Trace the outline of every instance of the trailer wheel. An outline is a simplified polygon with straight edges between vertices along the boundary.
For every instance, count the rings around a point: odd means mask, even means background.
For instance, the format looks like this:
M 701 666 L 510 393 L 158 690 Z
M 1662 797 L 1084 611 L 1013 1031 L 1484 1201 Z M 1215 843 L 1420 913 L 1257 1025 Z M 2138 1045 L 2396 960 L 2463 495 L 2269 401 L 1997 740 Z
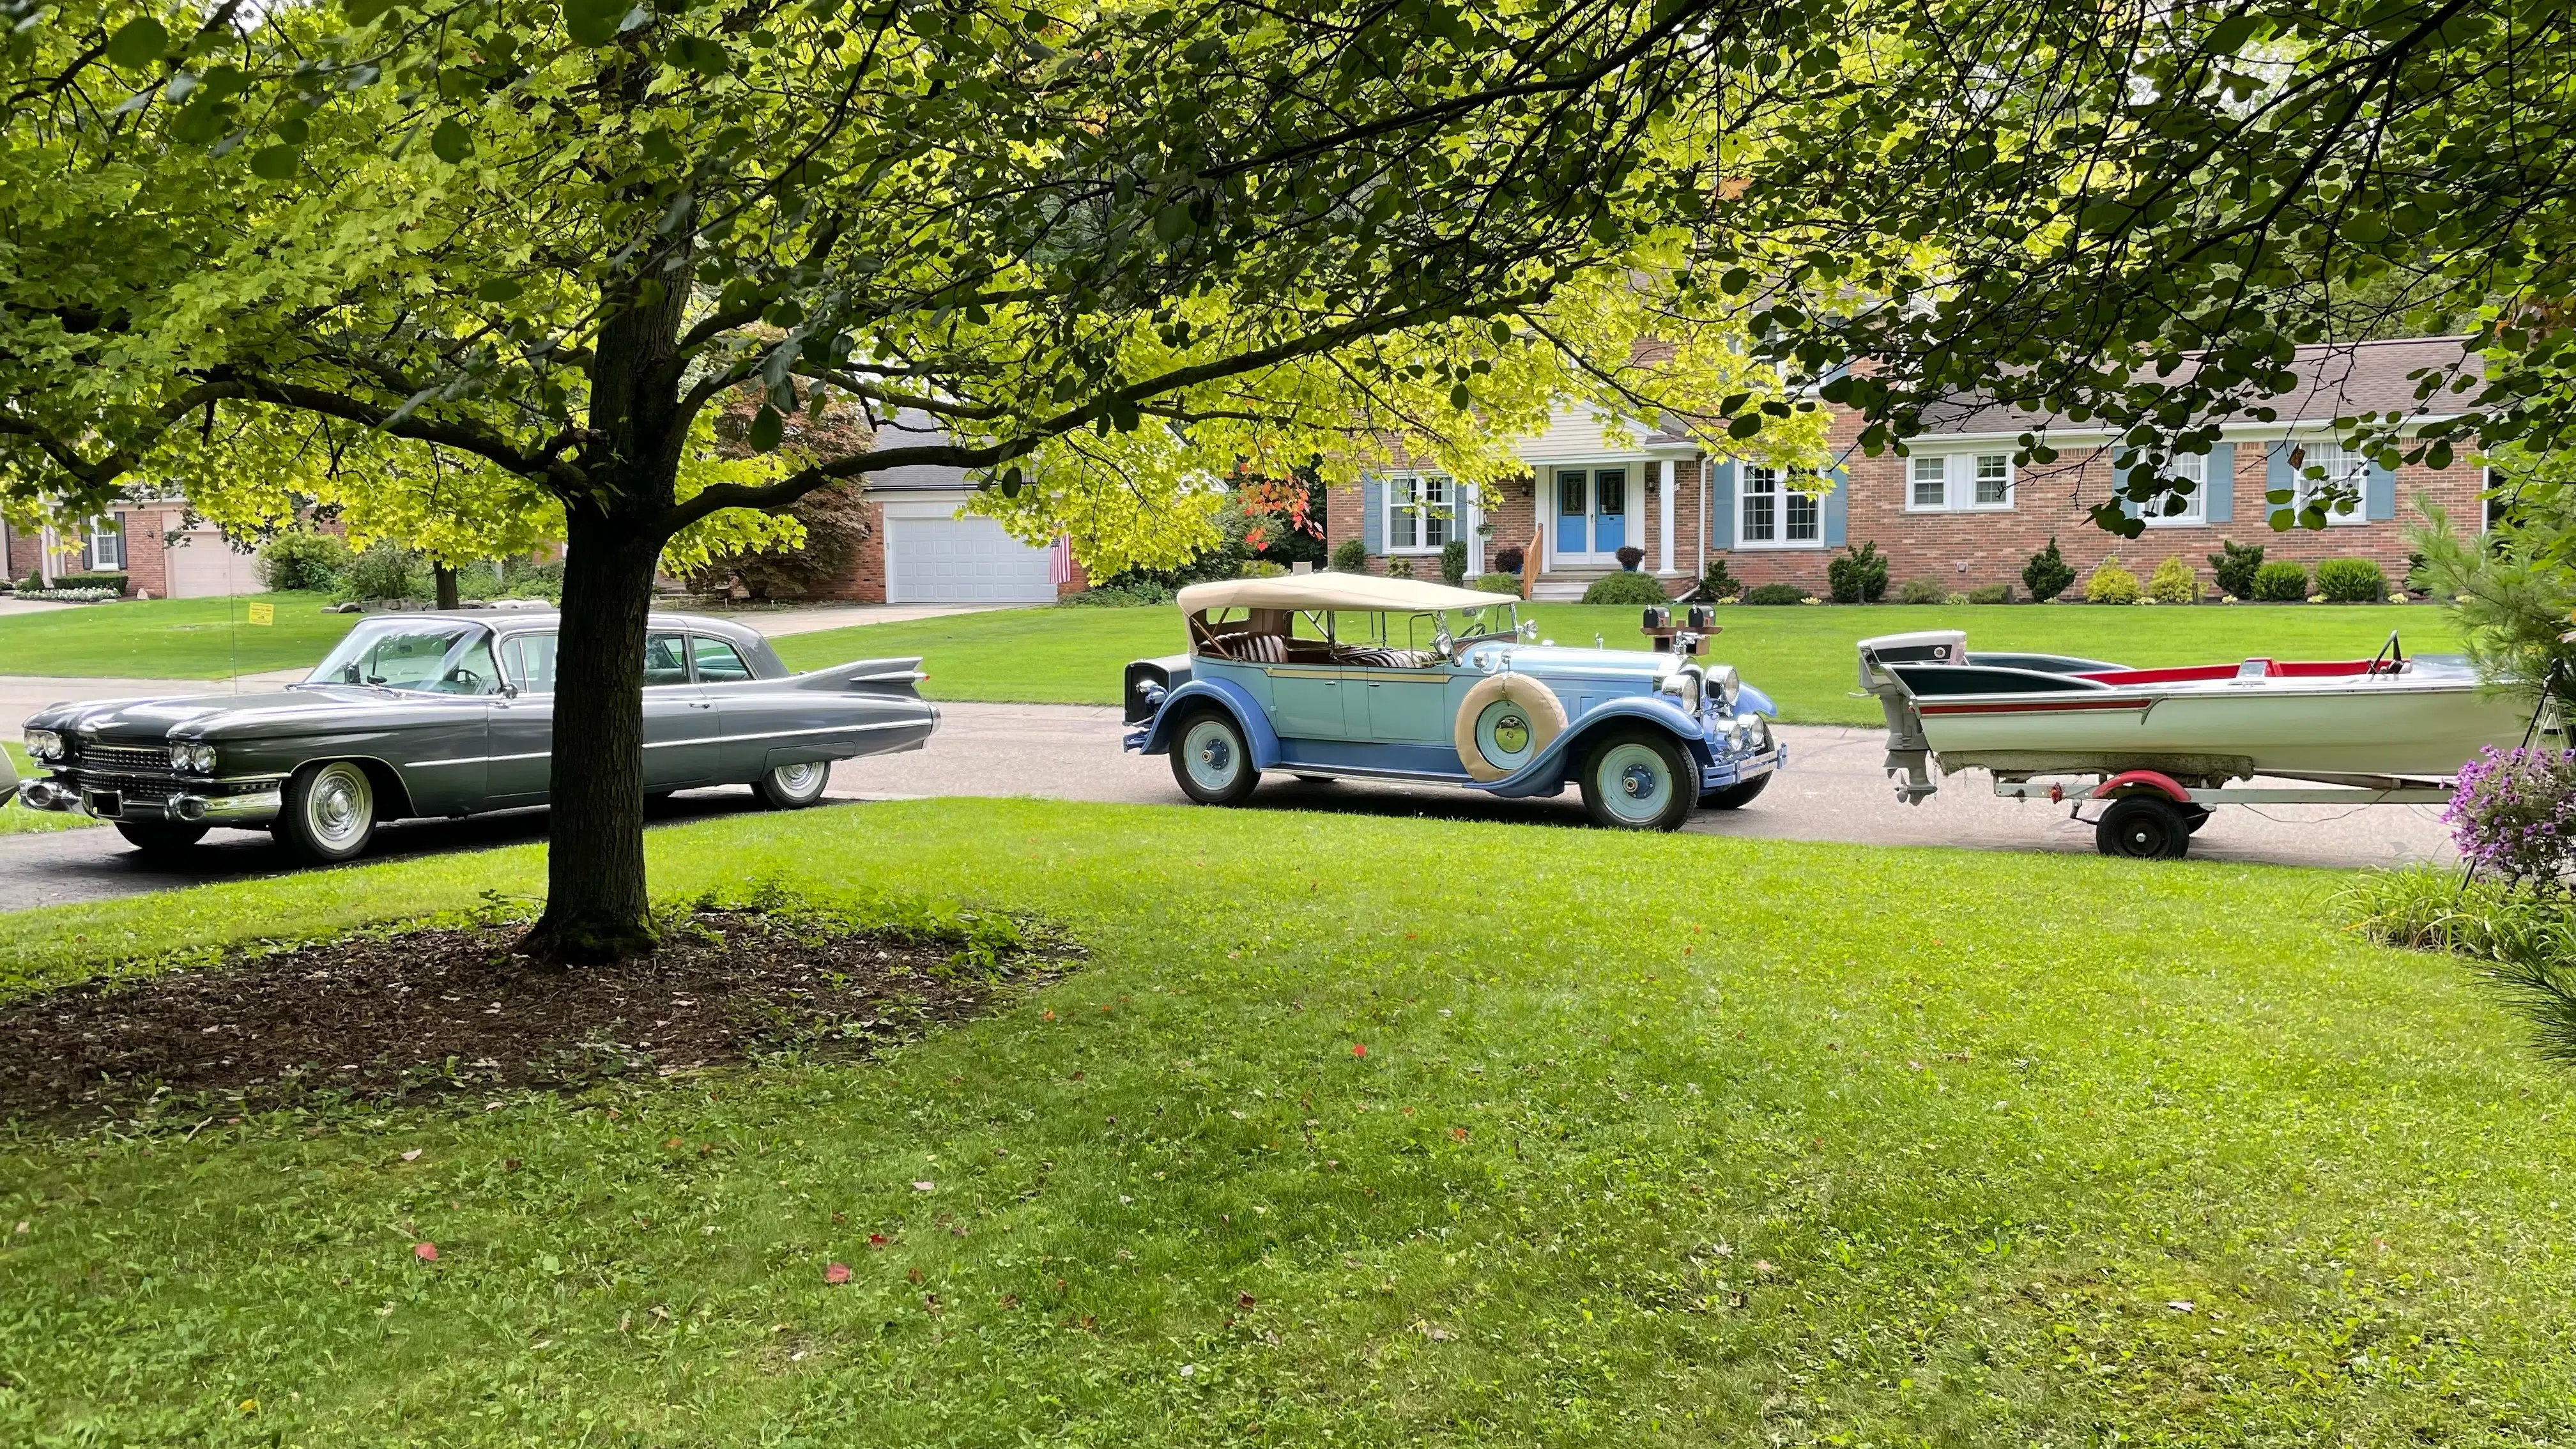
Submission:
M 2106 855 L 2138 859 L 2178 859 L 2186 856 L 2193 827 L 2181 808 L 2160 795 L 2127 795 L 2112 802 L 2096 824 L 2097 850 Z

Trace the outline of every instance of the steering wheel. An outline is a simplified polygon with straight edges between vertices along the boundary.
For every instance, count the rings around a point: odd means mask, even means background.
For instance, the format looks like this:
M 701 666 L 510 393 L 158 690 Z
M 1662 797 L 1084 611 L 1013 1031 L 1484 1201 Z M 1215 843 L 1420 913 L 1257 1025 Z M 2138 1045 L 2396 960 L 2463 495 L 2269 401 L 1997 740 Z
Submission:
M 2393 630 L 2374 657 L 2366 675 L 2375 676 L 2385 673 L 2392 676 L 2401 671 L 2405 662 L 2397 631 Z M 2387 660 L 2386 670 L 2381 669 L 2382 660 Z

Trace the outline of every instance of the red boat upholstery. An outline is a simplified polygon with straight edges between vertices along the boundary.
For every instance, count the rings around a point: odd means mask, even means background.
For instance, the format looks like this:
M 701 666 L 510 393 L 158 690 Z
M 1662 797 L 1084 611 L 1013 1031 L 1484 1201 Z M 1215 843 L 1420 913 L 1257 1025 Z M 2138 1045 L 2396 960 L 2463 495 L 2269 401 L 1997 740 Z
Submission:
M 2240 665 L 2209 665 L 2091 672 L 2076 676 L 2106 685 L 2117 686 L 2225 680 L 2255 673 L 2246 666 L 2260 665 L 2259 675 L 2269 678 L 2329 678 L 2370 674 L 2375 662 L 2393 673 L 2394 666 L 2385 661 L 2360 660 L 2352 661 L 2288 662 L 2256 657 Z

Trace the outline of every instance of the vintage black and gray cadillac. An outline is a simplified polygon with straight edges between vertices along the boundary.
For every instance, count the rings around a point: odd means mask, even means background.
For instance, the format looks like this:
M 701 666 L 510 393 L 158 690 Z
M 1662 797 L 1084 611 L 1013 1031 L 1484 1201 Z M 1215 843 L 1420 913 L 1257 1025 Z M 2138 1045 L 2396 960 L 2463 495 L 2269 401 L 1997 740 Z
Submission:
M 361 853 L 378 823 L 404 817 L 452 817 L 546 803 L 552 758 L 557 615 L 530 613 L 396 615 L 362 621 L 304 681 L 272 693 L 116 700 L 52 706 L 26 720 L 25 747 L 44 774 L 21 787 L 22 803 L 38 809 L 85 812 L 110 822 L 147 852 L 192 846 L 212 827 L 266 828 L 307 859 L 338 862 Z M 748 784 L 773 808 L 796 808 L 821 798 L 832 760 L 919 748 L 937 726 L 938 709 L 918 696 L 918 658 L 866 660 L 792 676 L 760 634 L 725 620 L 659 613 L 649 619 L 643 690 L 645 792 L 651 797 L 700 786 Z

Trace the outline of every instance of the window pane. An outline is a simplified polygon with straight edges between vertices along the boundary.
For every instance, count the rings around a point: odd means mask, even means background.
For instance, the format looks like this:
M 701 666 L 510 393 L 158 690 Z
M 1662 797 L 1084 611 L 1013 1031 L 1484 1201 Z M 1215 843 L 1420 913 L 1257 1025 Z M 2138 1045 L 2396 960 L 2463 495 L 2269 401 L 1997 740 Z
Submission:
M 752 673 L 733 646 L 724 640 L 702 636 L 691 636 L 697 679 L 703 683 L 721 683 L 746 681 L 752 678 Z
M 485 695 L 498 693 L 499 679 L 488 637 L 478 640 L 429 687 L 430 692 L 446 694 Z
M 2009 502 L 2010 455 L 2005 454 L 1978 455 L 1976 459 L 1975 500 L 1978 505 L 2001 505 Z
M 1621 516 L 1625 514 L 1625 470 L 1599 470 L 1594 473 L 1595 512 L 1603 516 Z
M 1402 549 L 1415 547 L 1417 543 L 1418 513 L 1410 507 L 1400 506 L 1392 509 L 1389 520 L 1388 540 L 1390 549 Z
M 1776 506 L 1777 472 L 1770 468 L 1748 467 L 1744 470 L 1740 511 L 1740 538 L 1747 543 L 1776 542 Z
M 521 634 L 507 639 L 502 646 L 502 657 L 510 678 L 523 692 L 534 694 L 551 693 L 555 686 L 557 637 L 552 634 Z
M 648 636 L 646 648 L 644 682 L 646 686 L 682 685 L 689 682 L 685 635 L 656 633 Z
M 1586 513 L 1585 473 L 1580 470 L 1560 470 L 1557 475 L 1558 514 L 1568 517 L 1580 517 Z
M 377 685 L 395 689 L 428 690 L 438 688 L 447 678 L 446 660 L 460 644 L 483 633 L 478 626 L 427 626 L 394 624 L 354 630 L 308 677 L 307 682 Z M 491 674 L 488 651 L 476 672 L 488 678 Z
M 1912 505 L 1917 508 L 1940 508 L 1946 504 L 1946 481 L 1947 457 L 1917 457 L 1911 459 L 1912 489 Z
M 1819 537 L 1819 500 L 1803 493 L 1792 490 L 1785 497 L 1787 515 L 1786 542 L 1816 541 Z

